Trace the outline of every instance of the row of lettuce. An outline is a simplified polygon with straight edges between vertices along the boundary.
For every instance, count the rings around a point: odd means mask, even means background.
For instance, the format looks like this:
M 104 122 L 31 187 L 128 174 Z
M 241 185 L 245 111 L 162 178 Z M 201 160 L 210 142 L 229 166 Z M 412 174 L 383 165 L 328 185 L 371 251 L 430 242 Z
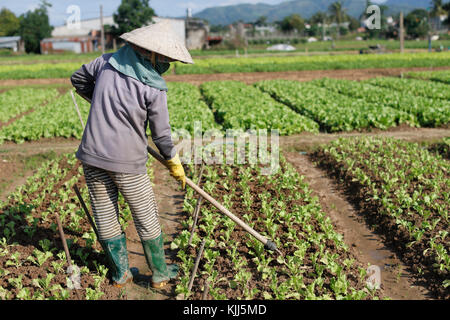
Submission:
M 186 74 L 201 74 L 247 72 L 279 72 L 288 71 L 321 70 L 381 68 L 439 67 L 449 67 L 450 53 L 446 52 L 439 53 L 418 53 L 374 55 L 348 55 L 296 56 L 271 57 L 229 58 L 220 58 L 198 59 L 194 65 L 188 65 L 177 63 L 167 73 Z M 64 78 L 68 78 L 84 63 L 89 61 L 79 61 L 77 62 L 54 63 L 48 62 L 29 64 L 12 64 L 2 65 L 0 73 L 0 80 L 21 79 Z
M 372 129 L 377 128 L 383 130 L 401 125 L 413 127 L 440 127 L 448 125 L 450 118 L 450 96 L 447 84 L 437 82 L 413 79 L 387 78 L 378 78 L 359 82 L 324 78 L 307 82 L 284 80 L 266 80 L 250 85 L 236 81 L 206 82 L 198 87 L 185 83 L 169 83 L 168 105 L 171 118 L 171 125 L 174 131 L 179 130 L 181 135 L 188 133 L 192 135 L 195 130 L 203 132 L 214 129 L 224 132 L 229 129 L 255 129 L 278 130 L 281 135 L 289 135 L 305 132 L 335 132 Z M 54 137 L 70 137 L 81 138 L 83 131 L 69 92 L 60 95 L 56 89 L 14 88 L 0 94 L 0 143 L 7 141 L 22 142 Z M 89 104 L 77 96 L 82 116 L 86 122 L 89 111 Z

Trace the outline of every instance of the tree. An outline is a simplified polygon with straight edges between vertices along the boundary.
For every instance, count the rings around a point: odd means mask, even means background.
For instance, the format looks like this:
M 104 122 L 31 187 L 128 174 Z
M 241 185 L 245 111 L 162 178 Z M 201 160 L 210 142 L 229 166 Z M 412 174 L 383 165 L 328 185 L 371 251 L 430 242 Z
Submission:
M 339 28 L 342 23 L 347 20 L 347 18 L 346 9 L 344 9 L 341 2 L 340 1 L 336 1 L 329 6 L 328 10 L 331 16 L 333 22 L 334 21 L 338 24 L 337 31 L 338 29 L 337 35 L 339 39 L 340 33 Z
M 20 21 L 19 34 L 25 42 L 25 49 L 27 53 L 33 52 L 34 53 L 40 53 L 40 41 L 45 38 L 50 37 L 53 29 L 49 24 L 48 9 L 52 5 L 45 0 L 42 0 L 39 7 L 33 11 L 29 11 L 19 17 Z
M 322 24 L 328 20 L 328 17 L 326 13 L 321 11 L 317 12 L 310 18 L 310 23 L 314 25 L 315 24 Z
M 444 22 L 447 26 L 450 25 L 450 2 L 447 3 L 443 5 L 443 9 L 446 11 L 447 15 L 447 17 L 445 21 Z
M 113 18 L 118 27 L 113 27 L 111 31 L 115 34 L 119 35 L 147 25 L 152 22 L 152 17 L 156 15 L 154 11 L 149 5 L 149 0 L 122 0 L 121 4 L 118 9 L 117 13 L 113 14 Z
M 412 38 L 421 38 L 426 36 L 429 30 L 428 15 L 428 11 L 421 9 L 415 9 L 408 14 L 405 18 L 405 23 L 406 33 Z
M 20 21 L 13 12 L 6 8 L 2 8 L 0 12 L 0 36 L 12 36 L 16 35 L 19 29 L 20 25 Z
M 361 22 L 357 19 L 353 17 L 349 17 L 350 24 L 349 25 L 349 30 L 351 31 L 355 31 L 361 26 Z
M 283 19 L 280 24 L 280 27 L 283 32 L 291 32 L 295 30 L 299 33 L 300 33 L 304 30 L 305 26 L 305 22 L 301 16 L 297 14 L 293 14 L 293 15 L 288 16 Z
M 446 14 L 446 9 L 445 11 L 444 5 L 442 0 L 432 0 L 431 2 L 432 6 L 431 15 L 433 17 L 438 17 Z
M 261 16 L 255 21 L 254 25 L 259 26 L 266 26 L 267 24 L 267 17 L 265 16 Z

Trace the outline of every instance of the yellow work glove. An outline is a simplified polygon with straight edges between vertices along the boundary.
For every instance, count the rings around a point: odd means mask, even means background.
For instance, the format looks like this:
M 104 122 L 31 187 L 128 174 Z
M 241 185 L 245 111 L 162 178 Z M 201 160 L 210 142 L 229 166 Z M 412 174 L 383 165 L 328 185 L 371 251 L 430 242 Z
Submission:
M 171 176 L 175 178 L 177 180 L 182 183 L 182 188 L 185 189 L 186 180 L 185 173 L 184 169 L 182 165 L 178 154 L 176 154 L 176 156 L 170 160 L 166 160 L 166 165 L 170 171 Z

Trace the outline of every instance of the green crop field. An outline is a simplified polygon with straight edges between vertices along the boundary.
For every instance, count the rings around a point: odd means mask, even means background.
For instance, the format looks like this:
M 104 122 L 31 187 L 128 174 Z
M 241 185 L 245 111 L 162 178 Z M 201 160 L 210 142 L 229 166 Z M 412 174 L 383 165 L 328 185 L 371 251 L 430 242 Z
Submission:
M 400 54 L 396 53 L 392 54 L 366 55 L 341 55 L 299 56 L 271 57 L 233 58 L 229 59 L 215 58 L 198 60 L 194 65 L 185 65 L 178 63 L 176 65 L 176 74 L 200 74 L 248 72 L 273 72 L 292 71 L 315 70 L 356 69 L 381 68 L 399 68 L 422 67 L 435 67 L 450 66 L 450 52 L 443 52 L 441 53 L 416 53 Z
M 397 110 L 385 105 L 376 103 L 368 103 L 362 99 L 354 99 L 339 93 L 331 92 L 324 88 L 318 88 L 311 84 L 294 81 L 280 80 L 267 80 L 256 84 L 257 87 L 268 93 L 277 100 L 289 106 L 294 110 L 318 122 L 323 130 L 330 132 L 351 131 L 357 129 L 377 128 L 386 129 L 404 123 L 414 126 L 416 121 L 414 116 L 403 111 Z
M 441 52 L 439 53 L 409 53 L 401 54 L 397 53 L 387 54 L 357 55 L 352 54 L 340 55 L 291 56 L 271 57 L 210 58 L 196 60 L 194 65 L 187 65 L 179 63 L 173 64 L 167 74 L 173 73 L 180 74 L 203 74 L 249 72 L 273 72 L 315 70 L 358 69 L 381 68 L 439 67 L 450 67 L 450 52 Z M 37 79 L 60 78 L 68 78 L 83 64 L 93 60 L 95 56 L 74 61 L 69 59 L 62 62 L 50 62 L 43 59 L 33 63 L 17 63 L 1 65 L 0 74 L 0 80 L 15 79 Z
M 431 80 L 437 82 L 441 82 L 446 84 L 450 84 L 450 70 L 445 70 L 447 71 L 436 71 L 430 72 L 426 71 L 422 72 L 410 72 L 406 74 L 407 77 L 426 80 Z
M 403 251 L 405 259 L 409 259 L 416 272 L 432 278 L 432 289 L 442 297 L 448 296 L 450 283 L 449 273 L 450 266 L 448 234 L 449 228 L 450 196 L 450 162 L 421 148 L 417 144 L 407 143 L 392 139 L 362 138 L 360 139 L 341 139 L 321 148 L 315 156 L 323 166 L 340 177 L 347 186 L 356 188 L 360 191 L 352 195 L 358 200 L 365 211 L 371 214 L 368 218 L 376 224 L 379 231 L 384 233 L 388 242 Z
M 433 99 L 428 97 L 418 96 L 404 89 L 391 89 L 353 81 L 329 79 L 313 80 L 312 83 L 325 88 L 330 91 L 340 93 L 356 99 L 362 99 L 369 103 L 378 103 L 402 111 L 407 112 L 417 117 L 418 123 L 422 126 L 434 127 L 448 124 L 450 120 L 450 100 L 440 99 Z
M 163 226 L 165 245 L 172 261 L 181 266 L 178 278 L 170 282 L 165 298 L 195 300 L 306 300 L 450 299 L 449 225 L 450 199 L 449 128 L 450 114 L 449 71 L 403 73 L 402 77 L 382 77 L 358 81 L 325 78 L 307 81 L 277 79 L 246 83 L 234 80 L 216 81 L 209 74 L 222 73 L 339 69 L 449 66 L 449 52 L 408 54 L 311 56 L 200 59 L 192 66 L 177 64 L 174 70 L 179 74 L 207 73 L 198 85 L 169 81 L 167 97 L 171 129 L 178 134 L 204 134 L 213 129 L 221 135 L 232 129 L 237 131 L 278 130 L 280 145 L 270 145 L 267 151 L 279 161 L 268 175 L 262 163 L 184 164 L 187 176 L 230 211 L 266 238 L 274 241 L 282 255 L 271 252 L 190 188 L 185 191 L 178 190 L 163 167 L 153 161 L 148 162 L 148 173 L 153 181 Z M 148 288 L 148 271 L 143 269 L 144 286 L 140 278 L 123 290 L 112 285 L 108 263 L 73 189 L 77 185 L 85 200 L 90 199 L 82 168 L 74 153 L 83 131 L 67 85 L 45 85 L 37 81 L 36 85 L 0 87 L 0 184 L 6 186 L 0 194 L 0 300 L 127 300 L 129 292 L 139 299 L 160 299 L 160 293 Z M 69 63 L 41 57 L 37 64 L 25 59 L 9 64 L 0 64 L 0 79 L 65 78 L 95 55 L 87 55 Z M 72 290 L 67 273 L 68 263 L 58 234 L 55 212 L 61 217 L 73 262 L 80 268 L 81 289 Z M 58 153 L 33 171 L 20 166 L 17 159 L 37 154 L 54 146 Z M 131 237 L 132 214 L 124 199 L 119 196 L 120 223 L 126 232 L 131 247 L 139 241 Z M 371 253 L 378 249 L 364 247 L 368 227 L 372 232 L 370 241 L 390 254 L 373 262 Z M 76 96 L 84 123 L 88 119 L 90 104 Z M 382 268 L 381 286 L 374 286 L 370 267 Z M 74 151 L 56 149 L 61 141 Z M 132 249 L 133 265 L 142 257 Z M 201 132 L 195 132 L 197 121 L 201 126 Z M 250 152 L 250 142 L 244 150 Z

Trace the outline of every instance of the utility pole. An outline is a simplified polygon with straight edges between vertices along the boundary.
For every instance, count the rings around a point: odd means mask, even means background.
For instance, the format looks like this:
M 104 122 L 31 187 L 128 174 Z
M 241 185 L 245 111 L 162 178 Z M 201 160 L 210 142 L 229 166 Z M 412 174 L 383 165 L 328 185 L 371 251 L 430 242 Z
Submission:
M 404 35 L 405 37 L 404 28 L 404 17 L 403 12 L 400 12 L 400 35 L 399 33 L 400 39 L 400 52 L 403 53 L 404 53 Z
M 429 7 L 427 8 L 428 16 L 428 47 L 428 51 L 431 52 L 432 52 L 432 43 L 431 36 L 432 38 L 431 23 L 430 12 L 431 8 Z
M 100 5 L 100 14 L 101 32 L 101 40 L 102 54 L 105 54 L 105 37 L 104 30 L 103 13 L 103 5 Z
M 325 28 L 325 17 L 322 22 L 322 41 L 325 41 L 325 35 L 326 37 Z

